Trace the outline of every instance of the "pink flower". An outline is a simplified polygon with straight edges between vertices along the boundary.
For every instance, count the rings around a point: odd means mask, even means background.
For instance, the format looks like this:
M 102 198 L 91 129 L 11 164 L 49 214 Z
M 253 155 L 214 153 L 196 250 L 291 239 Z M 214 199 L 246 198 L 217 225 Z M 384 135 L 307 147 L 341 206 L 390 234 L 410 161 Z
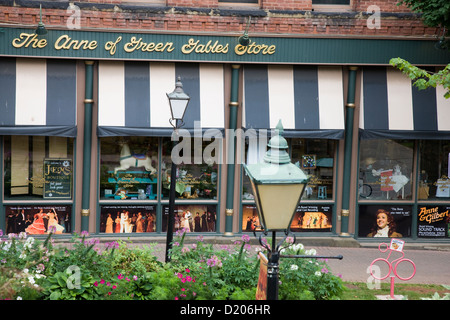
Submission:
M 176 295 L 175 300 L 179 300 L 179 299 Z
M 117 287 L 118 286 L 114 285 L 113 284 L 112 289 L 116 289 Z
M 100 284 L 104 284 L 105 282 L 104 278 L 103 280 L 102 278 L 100 281 Z
M 187 267 L 185 271 L 188 273 L 190 272 L 190 271 Z
M 94 283 L 95 288 L 96 287 L 98 286 L 98 282 L 96 280 Z
M 185 288 L 181 288 L 181 291 L 185 291 Z
M 119 274 L 117 278 L 120 280 L 124 278 L 125 277 L 121 274 Z
M 138 278 L 135 274 L 133 277 L 133 280 L 137 281 L 138 279 Z

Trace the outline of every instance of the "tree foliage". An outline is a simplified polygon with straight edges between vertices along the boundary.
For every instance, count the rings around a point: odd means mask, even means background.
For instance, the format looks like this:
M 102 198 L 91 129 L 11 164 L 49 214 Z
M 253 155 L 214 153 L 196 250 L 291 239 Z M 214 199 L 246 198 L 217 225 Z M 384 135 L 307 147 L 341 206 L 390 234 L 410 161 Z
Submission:
M 450 68 L 450 63 L 446 67 L 435 73 L 427 71 L 413 65 L 407 61 L 401 58 L 393 58 L 390 60 L 390 64 L 400 70 L 405 74 L 412 80 L 414 81 L 413 84 L 420 90 L 426 89 L 430 87 L 434 87 L 434 88 L 438 85 L 442 85 L 446 91 L 445 90 L 444 98 L 450 98 L 450 76 L 449 72 Z
M 424 24 L 433 27 L 439 27 L 440 29 L 438 35 L 440 49 L 447 50 L 450 48 L 450 43 L 447 38 L 450 34 L 450 0 L 399 0 L 397 5 L 405 5 L 414 12 L 420 14 Z M 442 85 L 446 91 L 445 90 L 444 98 L 450 98 L 450 76 L 449 72 L 450 68 L 450 63 L 444 68 L 437 72 L 432 72 L 425 70 L 413 65 L 407 61 L 401 58 L 391 58 L 390 64 L 401 71 L 414 81 L 414 85 L 420 90 L 439 85 Z
M 412 11 L 416 13 L 420 13 L 424 23 L 429 26 L 434 27 L 438 27 L 445 28 L 445 35 L 449 36 L 450 22 L 450 1 L 446 0 L 399 0 L 398 5 L 406 5 Z

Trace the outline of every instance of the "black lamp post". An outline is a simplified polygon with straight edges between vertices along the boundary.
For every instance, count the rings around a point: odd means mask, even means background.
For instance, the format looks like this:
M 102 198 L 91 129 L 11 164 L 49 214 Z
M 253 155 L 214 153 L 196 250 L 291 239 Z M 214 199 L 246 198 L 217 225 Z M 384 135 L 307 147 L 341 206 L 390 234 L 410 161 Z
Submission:
M 288 145 L 285 139 L 281 135 L 283 128 L 280 121 L 275 129 L 276 134 L 271 138 L 268 144 L 269 149 L 264 157 L 264 162 L 250 165 L 243 165 L 250 179 L 253 193 L 260 221 L 264 230 L 264 235 L 272 231 L 272 244 L 271 248 L 262 242 L 262 234 L 260 237 L 260 242 L 269 252 L 268 262 L 267 295 L 268 300 L 278 300 L 278 269 L 280 254 L 280 248 L 289 233 L 290 225 L 299 202 L 309 179 L 305 173 L 298 167 L 290 162 L 290 158 L 288 152 Z M 276 231 L 284 232 L 285 238 L 276 246 Z
M 174 135 L 178 135 L 178 129 L 184 124 L 183 120 L 190 98 L 183 90 L 183 88 L 180 77 L 178 77 L 176 83 L 174 91 L 166 94 L 168 98 L 171 112 L 171 117 L 169 120 L 174 129 Z M 169 211 L 167 227 L 166 250 L 165 261 L 168 262 L 171 260 L 170 254 L 170 250 L 172 247 L 173 236 L 174 218 L 175 193 L 176 179 L 176 162 L 172 158 L 170 188 L 169 199 Z

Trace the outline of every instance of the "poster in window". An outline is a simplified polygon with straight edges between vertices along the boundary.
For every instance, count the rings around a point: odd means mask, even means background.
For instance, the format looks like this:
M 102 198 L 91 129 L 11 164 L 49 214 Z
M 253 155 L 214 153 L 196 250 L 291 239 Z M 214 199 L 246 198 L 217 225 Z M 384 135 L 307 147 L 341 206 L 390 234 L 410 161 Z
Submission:
M 296 232 L 330 232 L 332 228 L 332 205 L 299 205 L 291 223 L 291 231 Z
M 216 232 L 216 222 L 217 218 L 216 211 L 217 205 L 193 204 L 191 205 L 176 205 L 174 209 L 174 231 L 185 229 L 185 232 Z M 169 213 L 169 206 L 163 206 L 162 231 L 166 233 Z
M 71 159 L 44 159 L 44 174 L 43 172 L 44 180 L 44 199 L 71 199 L 72 195 L 72 180 L 73 168 Z
M 54 234 L 71 233 L 71 223 L 72 205 L 44 205 L 40 206 L 30 205 L 14 205 L 12 206 L 5 206 L 6 220 L 6 233 L 16 233 L 25 232 L 30 235 L 54 233 Z
M 398 238 L 411 236 L 412 206 L 378 205 L 361 205 L 359 209 L 359 231 L 358 233 L 360 237 L 367 237 Z
M 262 229 L 256 205 L 243 205 L 242 212 L 242 231 L 246 231 L 250 232 L 257 231 L 261 231 Z
M 450 237 L 450 232 L 449 228 L 450 222 L 450 206 L 418 206 L 418 228 L 417 233 L 418 237 L 427 238 L 439 238 Z
M 133 233 L 156 232 L 156 208 L 152 205 L 103 205 L 100 209 L 100 233 Z

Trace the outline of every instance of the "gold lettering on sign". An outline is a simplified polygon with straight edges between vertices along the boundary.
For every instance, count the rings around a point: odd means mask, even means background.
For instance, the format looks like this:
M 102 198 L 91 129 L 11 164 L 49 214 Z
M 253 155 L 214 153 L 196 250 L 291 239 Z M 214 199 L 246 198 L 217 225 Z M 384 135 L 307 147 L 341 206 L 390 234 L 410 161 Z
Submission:
M 198 53 L 221 53 L 226 54 L 228 51 L 228 43 L 225 45 L 219 44 L 220 43 L 216 40 L 213 44 L 212 40 L 210 40 L 205 44 L 200 43 L 200 40 L 195 41 L 192 37 L 188 42 L 187 44 L 183 45 L 181 49 L 182 53 L 187 54 L 189 54 L 193 52 Z
M 109 51 L 110 53 L 110 55 L 114 55 L 116 51 L 117 47 L 117 44 L 122 40 L 122 36 L 119 36 L 116 40 L 115 42 L 111 41 L 109 41 L 105 43 L 105 50 Z
M 275 53 L 276 47 L 275 45 L 257 44 L 254 42 L 249 42 L 251 43 L 247 46 L 243 46 L 239 44 L 235 46 L 235 52 L 237 55 L 252 54 L 260 54 L 267 55 L 265 54 L 271 55 Z
M 45 39 L 38 39 L 38 35 L 33 33 L 21 33 L 18 38 L 13 39 L 12 43 L 13 47 L 18 48 L 23 48 L 21 47 L 27 48 L 31 46 L 33 48 L 44 48 L 47 44 L 47 40 Z
M 174 51 L 173 42 L 160 43 L 156 43 L 152 42 L 148 43 L 142 41 L 142 38 L 137 39 L 137 37 L 131 37 L 130 42 L 126 43 L 124 46 L 124 50 L 127 52 L 139 51 L 140 50 L 143 52 L 152 52 L 154 51 L 159 52 L 163 52 L 165 51 L 170 52 Z
M 444 220 L 444 218 L 449 217 L 449 210 L 443 212 L 439 212 L 439 207 L 432 208 L 428 209 L 426 207 L 422 207 L 420 208 L 419 217 L 419 221 L 425 221 L 429 223 L 432 223 Z
M 72 49 L 77 50 L 81 49 L 86 50 L 93 50 L 97 48 L 97 41 L 93 40 L 92 41 L 86 40 L 74 40 L 70 37 L 67 35 L 61 35 L 55 42 L 54 47 L 57 51 L 63 49 L 68 50 Z

